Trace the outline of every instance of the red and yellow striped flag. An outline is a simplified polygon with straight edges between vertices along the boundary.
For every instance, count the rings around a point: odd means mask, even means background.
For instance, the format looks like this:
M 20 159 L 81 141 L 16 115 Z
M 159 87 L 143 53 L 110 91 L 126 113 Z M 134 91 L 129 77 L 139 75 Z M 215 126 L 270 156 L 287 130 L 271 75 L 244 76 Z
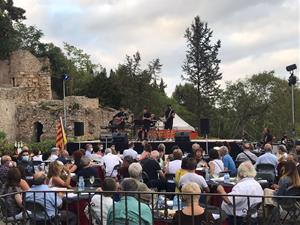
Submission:
M 57 123 L 56 128 L 57 133 L 56 142 L 56 147 L 60 149 L 61 150 L 63 150 L 65 145 L 67 142 L 66 133 L 65 135 L 64 127 L 62 122 L 62 118 L 60 116 L 60 121 Z

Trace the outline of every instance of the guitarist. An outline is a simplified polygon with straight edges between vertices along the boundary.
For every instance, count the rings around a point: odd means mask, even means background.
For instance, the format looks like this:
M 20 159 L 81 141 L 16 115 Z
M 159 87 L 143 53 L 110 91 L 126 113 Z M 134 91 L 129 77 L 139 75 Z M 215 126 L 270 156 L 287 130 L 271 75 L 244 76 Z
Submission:
M 152 120 L 151 115 L 151 113 L 149 112 L 147 107 L 144 107 L 143 114 L 143 127 L 142 140 L 147 140 L 148 138 L 148 133 L 150 129 Z
M 165 113 L 165 123 L 164 128 L 165 130 L 169 130 L 168 138 L 171 139 L 171 131 L 173 128 L 173 120 L 175 116 L 175 112 L 172 108 L 171 105 L 168 105 L 166 110 Z
M 120 109 L 120 113 L 119 111 L 118 113 L 114 115 L 112 121 L 110 121 L 112 128 L 112 132 L 115 132 L 120 130 L 124 130 L 125 128 L 125 123 L 126 115 L 124 111 L 122 110 L 124 109 Z

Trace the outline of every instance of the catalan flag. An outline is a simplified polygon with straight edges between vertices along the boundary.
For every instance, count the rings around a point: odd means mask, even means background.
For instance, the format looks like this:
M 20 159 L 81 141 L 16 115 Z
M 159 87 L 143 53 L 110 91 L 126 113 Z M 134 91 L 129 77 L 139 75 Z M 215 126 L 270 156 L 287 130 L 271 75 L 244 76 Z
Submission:
M 65 145 L 67 142 L 66 133 L 65 135 L 64 127 L 62 122 L 62 118 L 60 116 L 60 121 L 57 123 L 56 128 L 57 133 L 56 142 L 56 147 L 60 149 L 61 150 L 63 150 Z

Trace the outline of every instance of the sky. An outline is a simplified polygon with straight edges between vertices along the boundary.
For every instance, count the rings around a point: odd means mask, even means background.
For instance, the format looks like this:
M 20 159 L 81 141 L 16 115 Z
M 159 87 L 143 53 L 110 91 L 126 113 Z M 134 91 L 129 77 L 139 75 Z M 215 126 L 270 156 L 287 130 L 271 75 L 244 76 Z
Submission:
M 160 75 L 167 84 L 166 92 L 170 96 L 175 89 L 175 85 L 181 84 L 182 66 L 187 48 L 184 36 L 185 31 L 193 22 L 195 16 L 200 16 L 201 20 L 207 22 L 209 27 L 213 30 L 212 44 L 221 39 L 221 47 L 219 51 L 220 71 L 224 74 L 221 84 L 224 88 L 226 81 L 233 81 L 247 77 L 260 72 L 274 70 L 279 78 L 288 78 L 289 74 L 284 68 L 288 65 L 296 63 L 300 68 L 300 29 L 299 0 L 148 0 L 14 0 L 15 5 L 25 9 L 27 18 L 24 22 L 28 25 L 34 25 L 44 32 L 43 42 L 52 42 L 62 48 L 64 42 L 74 45 L 90 55 L 94 63 L 99 63 L 108 70 L 117 68 L 118 64 L 125 63 L 125 55 L 133 55 L 136 51 L 140 52 L 144 67 L 154 59 L 159 58 L 163 66 Z M 295 73 L 299 77 L 299 69 Z

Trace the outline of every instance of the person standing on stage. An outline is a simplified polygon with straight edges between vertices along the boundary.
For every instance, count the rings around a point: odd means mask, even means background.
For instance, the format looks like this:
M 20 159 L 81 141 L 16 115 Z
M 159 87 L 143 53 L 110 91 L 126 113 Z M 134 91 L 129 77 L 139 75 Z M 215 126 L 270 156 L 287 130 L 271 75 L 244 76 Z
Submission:
M 165 130 L 169 130 L 168 137 L 170 140 L 171 138 L 171 131 L 173 127 L 173 120 L 175 117 L 175 112 L 172 108 L 169 104 L 165 112 L 165 124 L 164 128 Z
M 272 134 L 270 132 L 269 128 L 265 127 L 263 131 L 263 148 L 265 144 L 272 144 L 273 138 Z
M 144 107 L 143 116 L 143 129 L 142 138 L 143 140 L 147 140 L 148 136 L 148 133 L 150 129 L 151 125 L 152 118 L 151 117 L 151 113 L 149 112 L 147 107 Z
M 125 128 L 125 124 L 126 114 L 122 108 L 121 108 L 119 112 L 113 116 L 113 118 L 110 122 L 110 123 L 112 127 L 112 132 L 115 133 L 113 132 L 123 131 Z

